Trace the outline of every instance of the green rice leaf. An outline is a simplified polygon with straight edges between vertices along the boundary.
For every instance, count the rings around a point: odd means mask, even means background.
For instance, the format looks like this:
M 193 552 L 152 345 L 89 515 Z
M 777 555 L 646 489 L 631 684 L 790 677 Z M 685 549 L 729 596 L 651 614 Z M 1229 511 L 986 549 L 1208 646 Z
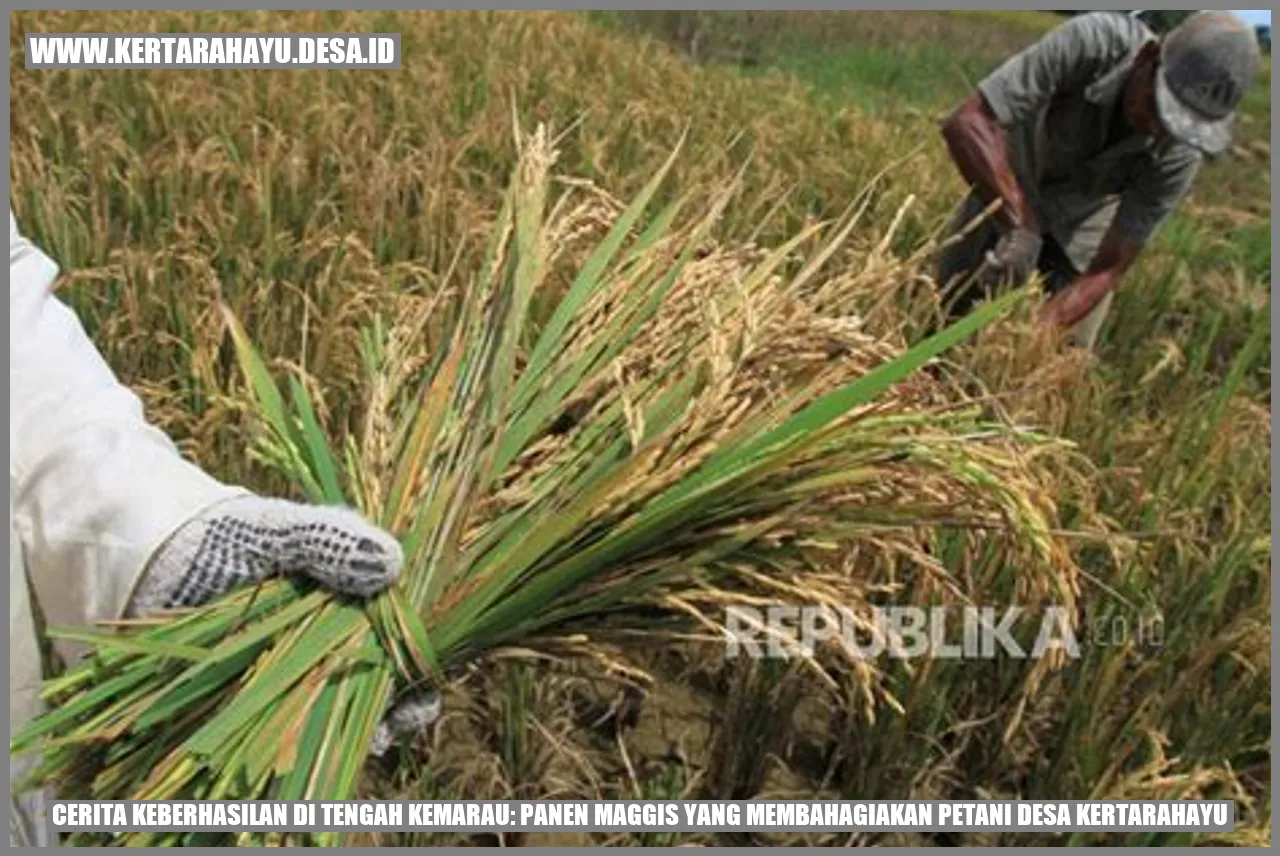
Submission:
M 285 656 L 271 669 L 269 677 L 262 676 L 241 688 L 233 702 L 188 741 L 188 747 L 197 754 L 210 755 L 229 742 L 233 734 L 243 728 L 278 698 L 280 694 L 290 690 L 306 673 L 335 648 L 344 643 L 365 619 L 362 611 L 350 606 L 331 604 L 319 614 Z
M 346 499 L 339 480 L 336 459 L 318 421 L 310 396 L 305 387 L 296 377 L 290 376 L 292 399 L 300 417 L 302 428 L 302 435 L 310 467 L 317 477 L 321 488 L 324 501 L 331 505 L 343 505 Z
M 168 659 L 177 659 L 195 662 L 200 662 L 210 657 L 210 652 L 205 649 L 169 641 L 148 639 L 138 636 L 128 636 L 79 628 L 46 628 L 46 635 L 53 638 L 86 643 L 101 649 L 114 650 L 157 657 L 162 661 Z
M 264 361 L 238 320 L 227 306 L 223 305 L 222 310 L 242 372 L 248 381 L 259 411 L 280 442 L 285 443 L 293 456 L 297 456 L 304 445 L 304 441 L 296 425 L 286 410 L 283 398 Z M 321 501 L 321 496 L 311 494 L 312 501 Z
M 306 712 L 306 720 L 298 742 L 294 763 L 281 783 L 278 798 L 282 800 L 300 800 L 305 798 L 309 776 L 317 768 L 323 746 L 322 739 L 329 723 L 337 694 L 337 681 L 331 677 L 324 684 L 314 704 Z

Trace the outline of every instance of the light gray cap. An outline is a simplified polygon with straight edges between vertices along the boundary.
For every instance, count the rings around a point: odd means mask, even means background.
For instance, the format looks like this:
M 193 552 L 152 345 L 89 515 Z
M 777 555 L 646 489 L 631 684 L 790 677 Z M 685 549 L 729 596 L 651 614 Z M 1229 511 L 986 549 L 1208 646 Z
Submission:
M 1156 102 L 1161 120 L 1173 137 L 1208 154 L 1219 154 L 1231 144 L 1234 112 L 1259 71 L 1260 52 L 1255 31 L 1232 12 L 1208 10 L 1194 13 L 1164 38 L 1161 51 L 1161 64 L 1156 79 Z

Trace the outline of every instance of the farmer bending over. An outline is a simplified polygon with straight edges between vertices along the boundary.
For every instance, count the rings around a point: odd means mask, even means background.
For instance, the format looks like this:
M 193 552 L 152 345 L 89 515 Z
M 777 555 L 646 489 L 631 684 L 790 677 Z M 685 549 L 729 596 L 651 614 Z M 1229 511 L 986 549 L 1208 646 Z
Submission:
M 1116 12 L 1094 12 L 1072 18 L 996 69 L 948 119 L 942 132 L 955 164 L 972 189 L 949 226 L 953 235 L 998 200 L 998 212 L 943 253 L 937 277 L 955 318 L 999 286 L 1021 285 L 1038 270 L 1052 296 L 1043 309 L 1044 321 L 1071 328 L 1076 343 L 1092 349 L 1112 301 L 1114 288 L 1161 224 L 1187 194 L 1204 155 L 1218 155 L 1230 145 L 1233 114 L 1259 69 L 1260 55 L 1254 31 L 1230 12 L 1202 11 L 1191 16 L 1161 40 L 1138 19 Z
M 10 209 L 11 410 L 10 435 L 10 723 L 11 735 L 41 713 L 42 661 L 34 619 L 33 600 L 49 625 L 66 626 L 140 615 L 156 609 L 197 606 L 240 586 L 278 574 L 303 574 L 336 591 L 360 597 L 374 594 L 398 578 L 403 557 L 396 539 L 347 509 L 311 506 L 256 496 L 243 488 L 222 484 L 181 457 L 169 438 L 145 421 L 139 398 L 117 380 L 71 310 L 52 294 L 58 266 L 20 233 Z M 11 845 L 47 844 L 42 794 L 13 794 L 13 784 L 33 766 L 34 756 L 10 760 Z M 428 725 L 439 713 L 439 697 L 430 692 L 397 705 L 380 728 L 371 751 L 383 752 L 394 736 Z M 75 646 L 59 646 L 64 657 L 74 657 Z

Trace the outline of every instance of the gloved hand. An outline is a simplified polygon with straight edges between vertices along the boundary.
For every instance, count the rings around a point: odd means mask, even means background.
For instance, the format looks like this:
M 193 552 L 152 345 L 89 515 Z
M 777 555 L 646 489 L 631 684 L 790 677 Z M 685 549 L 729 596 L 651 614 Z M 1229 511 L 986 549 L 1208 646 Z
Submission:
M 308 505 L 250 495 L 221 502 L 180 527 L 153 556 L 126 611 L 130 615 L 143 615 L 157 610 L 198 606 L 239 587 L 282 574 L 304 574 L 337 593 L 368 598 L 397 580 L 404 559 L 398 540 L 349 509 Z M 374 736 L 371 752 L 381 756 L 397 738 L 423 730 L 441 715 L 441 698 L 434 690 L 412 695 L 393 706 Z
M 442 697 L 434 689 L 423 692 L 417 692 L 392 705 L 390 711 L 379 724 L 371 741 L 370 754 L 376 757 L 384 755 L 398 740 L 422 732 L 440 717 L 442 710 Z
M 367 523 L 361 516 L 348 509 L 307 505 L 246 495 L 218 504 L 180 527 L 152 557 L 129 607 L 137 613 L 201 605 L 243 585 L 277 575 L 304 574 L 334 591 L 360 597 L 371 596 L 398 579 L 403 559 L 400 546 L 393 536 Z
M 1036 269 L 1043 243 L 1040 233 L 1021 228 L 1015 228 L 1008 231 L 1001 236 L 994 249 L 987 253 L 988 282 L 994 281 L 1004 285 L 1016 287 L 1025 283 Z

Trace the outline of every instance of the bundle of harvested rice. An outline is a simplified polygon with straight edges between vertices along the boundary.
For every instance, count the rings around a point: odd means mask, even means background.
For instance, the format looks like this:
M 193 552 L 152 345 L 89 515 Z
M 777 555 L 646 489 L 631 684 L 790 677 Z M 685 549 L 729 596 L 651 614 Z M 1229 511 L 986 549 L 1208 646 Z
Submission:
M 44 752 L 34 780 L 63 794 L 108 799 L 351 799 L 375 728 L 393 696 L 442 680 L 461 665 L 509 644 L 587 649 L 597 635 L 619 629 L 644 631 L 654 606 L 715 628 L 719 607 L 747 591 L 805 584 L 779 569 L 803 567 L 818 553 L 882 528 L 924 526 L 935 520 L 1003 528 L 1036 567 L 1058 570 L 1018 582 L 1030 594 L 1070 602 L 1076 593 L 1070 562 L 1048 538 L 1053 502 L 1039 492 L 1021 453 L 1033 454 L 1045 439 L 984 422 L 974 411 L 947 405 L 934 380 L 908 380 L 914 371 L 1006 310 L 1016 296 L 990 306 L 905 352 L 862 331 L 855 320 L 820 315 L 800 299 L 858 222 L 852 212 L 815 251 L 797 256 L 824 228 L 814 225 L 775 250 L 716 248 L 709 235 L 737 187 L 724 187 L 698 219 L 680 226 L 686 196 L 641 223 L 676 154 L 628 207 L 618 213 L 545 318 L 537 318 L 559 239 L 567 235 L 567 194 L 547 213 L 554 153 L 542 131 L 521 140 L 521 159 L 475 280 L 430 299 L 403 297 L 398 320 L 370 325 L 362 341 L 368 380 L 362 425 L 350 433 L 322 428 L 318 407 L 297 375 L 283 392 L 233 316 L 227 319 L 261 429 L 256 450 L 314 502 L 352 505 L 400 537 L 407 561 L 398 584 L 369 602 L 349 602 L 296 579 L 276 579 L 193 611 L 77 634 L 94 645 L 93 655 L 47 685 L 52 710 L 12 739 L 11 750 Z M 130 833 L 113 839 L 120 844 L 203 843 L 226 839 L 204 833 Z M 836 602 L 850 592 L 831 574 L 805 593 L 817 602 Z M 423 353 L 424 329 L 447 330 L 440 353 Z M 825 306 L 844 275 L 822 279 Z M 339 835 L 306 836 L 308 843 L 336 844 Z

